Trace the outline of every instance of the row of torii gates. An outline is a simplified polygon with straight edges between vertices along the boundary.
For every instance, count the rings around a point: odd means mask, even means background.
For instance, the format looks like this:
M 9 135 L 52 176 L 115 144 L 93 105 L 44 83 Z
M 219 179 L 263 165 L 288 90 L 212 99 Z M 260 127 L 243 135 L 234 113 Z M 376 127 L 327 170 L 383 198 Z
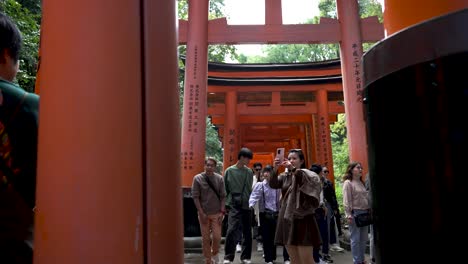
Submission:
M 329 166 L 333 178 L 333 167 L 329 123 L 340 113 L 344 113 L 344 108 L 336 103 L 344 98 L 350 155 L 351 160 L 361 161 L 367 169 L 367 143 L 362 98 L 363 93 L 361 56 L 363 42 L 376 42 L 384 38 L 384 29 L 376 17 L 360 19 L 358 1 L 337 1 L 337 11 L 339 19 L 322 18 L 319 24 L 283 25 L 282 18 L 281 0 L 265 0 L 265 25 L 228 25 L 225 18 L 208 21 L 208 1 L 189 1 L 189 21 L 179 21 L 179 43 L 187 43 L 183 123 L 182 128 L 182 172 L 183 186 L 190 188 L 193 176 L 203 170 L 205 143 L 205 126 L 204 119 L 207 114 L 213 117 L 213 124 L 219 127 L 224 149 L 224 169 L 237 162 L 237 153 L 240 147 L 250 147 L 254 153 L 270 156 L 274 153 L 277 147 L 302 148 L 306 151 L 309 166 L 312 161 Z M 209 44 L 273 44 L 311 43 L 340 43 L 341 65 L 339 61 L 331 62 L 282 65 L 236 65 L 207 63 L 207 48 Z M 267 141 L 261 144 L 257 141 Z
M 207 45 L 218 43 L 238 44 L 245 43 L 340 43 L 342 81 L 351 159 L 367 163 L 366 134 L 362 105 L 362 42 L 379 40 L 384 37 L 382 26 L 373 18 L 359 20 L 357 0 L 337 0 L 338 20 L 326 20 L 317 25 L 281 25 L 281 0 L 266 0 L 266 22 L 264 26 L 228 26 L 223 19 L 208 22 L 208 0 L 190 0 L 189 22 L 180 22 L 177 32 L 176 1 L 121 0 L 113 2 L 88 0 L 77 1 L 47 0 L 43 4 L 41 55 L 41 101 L 38 154 L 37 207 L 35 218 L 35 245 L 34 260 L 36 264 L 62 263 L 75 264 L 183 263 L 183 247 L 181 186 L 188 186 L 188 179 L 202 170 L 205 144 L 205 115 L 211 114 L 215 123 L 223 125 L 223 140 L 244 144 L 235 135 L 242 135 L 244 115 L 229 114 L 234 106 L 238 114 L 257 106 L 256 115 L 260 117 L 267 111 L 289 113 L 287 109 L 295 109 L 288 129 L 309 138 L 306 127 L 296 124 L 307 123 L 314 125 L 313 116 L 317 116 L 319 121 L 316 138 L 327 137 L 330 114 L 342 112 L 343 107 L 335 103 L 339 95 L 338 82 L 313 83 L 318 74 L 307 72 L 307 84 L 284 86 L 263 85 L 255 91 L 265 93 L 265 105 L 253 106 L 243 102 L 245 86 L 218 85 L 214 75 L 208 90 Z M 387 35 L 433 17 L 468 7 L 467 0 L 419 0 L 409 1 L 385 0 L 384 25 Z M 198 115 L 184 115 L 181 138 L 179 108 L 177 47 L 178 43 L 187 43 L 185 107 Z M 317 162 L 330 162 L 329 139 L 320 148 L 308 148 Z M 217 103 L 219 94 L 224 93 L 225 108 Z M 297 113 L 302 111 L 308 120 L 301 122 Z M 232 152 L 229 147 L 225 155 L 231 163 Z M 267 128 L 281 132 L 281 124 Z M 192 156 L 185 167 L 185 153 Z M 295 104 L 298 97 L 311 99 Z M 212 107 L 206 108 L 208 98 L 213 101 Z M 448 251 L 442 251 L 437 255 L 441 257 Z M 289 145 L 301 144 L 290 140 Z M 398 252 L 389 250 L 387 256 Z

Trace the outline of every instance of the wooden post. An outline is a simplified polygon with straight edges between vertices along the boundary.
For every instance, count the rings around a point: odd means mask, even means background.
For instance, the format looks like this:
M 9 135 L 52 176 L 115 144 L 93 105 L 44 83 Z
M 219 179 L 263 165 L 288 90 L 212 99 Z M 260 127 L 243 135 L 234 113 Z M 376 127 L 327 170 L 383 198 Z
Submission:
M 362 72 L 361 58 L 362 56 L 362 45 L 358 4 L 357 0 L 337 0 L 337 5 L 338 17 L 340 22 L 341 32 L 341 41 L 340 45 L 341 63 L 343 82 L 343 88 L 345 103 L 347 134 L 349 146 L 350 161 L 356 161 L 361 162 L 364 168 L 364 175 L 368 170 L 367 140 L 366 131 L 366 126 L 364 118 L 364 110 L 362 101 L 363 97 Z
M 330 130 L 329 123 L 328 102 L 328 98 L 327 91 L 323 89 L 316 92 L 316 97 L 318 112 L 317 116 L 318 118 L 318 137 L 319 157 L 318 162 L 323 165 L 327 166 L 330 172 L 328 177 L 332 182 L 334 181 L 333 166 L 333 161 L 331 143 Z
M 112 9 L 106 1 L 71 1 L 49 0 L 43 4 L 43 26 L 47 31 L 41 46 L 41 92 L 37 189 L 37 199 L 34 264 L 60 263 L 75 264 L 87 263 L 91 264 L 112 263 L 120 264 L 147 263 L 161 263 L 183 263 L 180 202 L 179 149 L 180 144 L 178 111 L 175 2 L 167 1 L 156 5 L 149 1 L 137 1 L 123 0 L 112 3 Z M 171 167 L 171 174 L 161 173 L 161 168 Z
M 207 77 L 208 21 L 208 0 L 189 0 L 189 20 L 186 62 L 183 117 L 182 130 L 182 147 L 181 151 L 182 157 L 182 185 L 185 187 L 191 187 L 193 177 L 204 169 L 206 133 L 207 92 Z
M 224 135 L 223 139 L 224 157 L 223 165 L 225 169 L 237 162 L 237 156 L 238 148 L 237 150 L 238 142 L 238 135 L 239 131 L 237 129 L 237 95 L 235 91 L 230 91 L 226 93 L 225 101 L 225 105 L 226 109 L 225 112 Z

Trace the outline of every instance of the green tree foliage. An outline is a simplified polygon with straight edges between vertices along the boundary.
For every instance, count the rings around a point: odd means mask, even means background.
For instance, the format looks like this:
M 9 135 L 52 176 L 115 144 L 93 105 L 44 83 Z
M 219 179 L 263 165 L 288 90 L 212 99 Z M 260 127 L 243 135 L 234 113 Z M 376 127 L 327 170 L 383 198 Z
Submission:
M 342 197 L 342 180 L 345 173 L 346 168 L 349 163 L 349 157 L 347 135 L 347 131 L 345 121 L 345 114 L 339 114 L 337 120 L 334 124 L 330 126 L 332 146 L 332 152 L 334 164 L 333 165 L 335 180 L 335 188 L 338 202 L 340 206 L 340 212 L 343 212 Z
M 345 114 L 339 114 L 336 122 L 330 126 L 332 146 L 333 151 L 332 155 L 333 155 L 335 179 L 341 182 L 342 177 L 349 162 L 348 144 L 347 137 L 347 131 L 345 121 Z
M 218 132 L 217 128 L 212 124 L 210 118 L 207 118 L 206 123 L 206 156 L 215 158 L 218 162 L 217 165 L 217 169 L 220 173 L 223 169 L 222 163 L 223 161 L 222 143 L 219 141 Z
M 42 11 L 41 7 L 42 1 L 40 0 L 18 0 L 15 2 L 18 2 L 22 6 L 27 9 L 33 14 L 38 16 L 37 18 L 41 19 L 41 11 Z M 40 20 L 37 21 L 40 22 Z
M 34 90 L 37 69 L 40 32 L 40 25 L 39 23 L 41 19 L 40 8 L 40 1 L 29 0 L 28 1 L 0 0 L 0 10 L 10 16 L 17 25 L 22 34 L 23 40 L 23 46 L 20 55 L 20 70 L 16 79 L 17 83 L 24 89 L 30 92 Z M 19 2 L 24 2 L 29 7 L 33 9 L 31 10 L 22 6 Z
M 337 44 L 283 44 L 279 45 L 272 45 L 264 46 L 262 49 L 266 56 L 258 56 L 247 58 L 247 63 L 298 63 L 305 62 L 322 61 L 326 60 L 335 59 L 339 57 L 339 49 Z

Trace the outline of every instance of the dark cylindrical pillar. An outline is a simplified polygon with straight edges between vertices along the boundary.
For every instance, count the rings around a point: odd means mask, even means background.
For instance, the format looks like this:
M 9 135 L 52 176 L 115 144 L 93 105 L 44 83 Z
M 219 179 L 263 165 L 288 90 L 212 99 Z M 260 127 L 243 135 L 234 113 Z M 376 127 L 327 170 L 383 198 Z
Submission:
M 464 242 L 454 242 L 461 241 L 466 237 L 465 221 L 461 216 L 468 192 L 467 173 L 468 128 L 465 121 L 468 116 L 468 80 L 467 76 L 468 48 L 468 35 L 464 28 L 468 21 L 468 10 L 464 10 L 422 23 L 393 35 L 376 46 L 364 56 L 365 96 L 368 131 L 369 165 L 372 189 L 377 255 L 377 263 L 383 264 L 394 263 L 458 263 L 465 258 Z

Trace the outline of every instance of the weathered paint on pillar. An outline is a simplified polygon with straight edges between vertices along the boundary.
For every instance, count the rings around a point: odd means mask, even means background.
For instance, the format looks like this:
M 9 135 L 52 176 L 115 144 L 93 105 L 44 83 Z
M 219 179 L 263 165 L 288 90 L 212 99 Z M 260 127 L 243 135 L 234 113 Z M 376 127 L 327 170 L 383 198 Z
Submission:
M 238 142 L 238 137 L 239 131 L 237 128 L 237 95 L 235 91 L 230 91 L 226 93 L 225 100 L 225 106 L 226 108 L 225 113 L 224 134 L 223 141 L 224 155 L 223 165 L 224 169 L 225 169 L 237 162 Z
M 34 264 L 60 263 L 75 264 L 87 263 L 92 264 L 110 263 L 121 264 L 143 263 L 146 250 L 144 240 L 145 224 L 143 204 L 144 146 L 142 95 L 144 90 L 142 59 L 144 54 L 142 50 L 141 5 L 140 1 L 125 0 L 112 2 L 112 9 L 107 1 L 82 0 L 78 1 L 47 0 L 43 2 L 43 27 L 47 29 L 46 38 L 42 38 L 41 57 L 41 86 L 48 87 L 41 90 L 40 122 L 39 133 L 37 199 Z M 159 124 L 172 122 L 166 112 L 160 114 Z M 172 142 L 174 132 L 166 129 L 165 137 Z M 154 16 L 170 17 L 156 9 Z M 176 251 L 171 239 L 166 247 Z M 167 212 L 157 212 L 161 217 Z M 181 228 L 173 225 L 172 230 Z M 155 63 L 165 64 L 166 60 Z M 168 157 L 160 157 L 164 162 Z M 164 202 L 174 203 L 172 199 Z M 179 258 L 173 262 L 181 263 Z
M 409 1 L 393 0 L 385 0 L 384 19 L 384 27 L 387 36 L 412 25 L 429 19 L 438 16 L 466 8 L 468 8 L 468 0 L 413 0 Z
M 144 7 L 145 65 L 146 153 L 146 188 L 147 248 L 146 255 L 148 264 L 172 263 L 177 264 L 184 264 L 183 223 L 180 169 L 180 107 L 179 102 L 177 44 L 176 13 L 176 1 L 158 1 L 146 0 Z M 165 168 L 172 168 L 170 174 L 162 173 Z M 205 128 L 204 115 L 201 127 Z
M 328 103 L 328 98 L 327 91 L 323 89 L 317 91 L 316 96 L 317 107 L 318 113 L 317 112 L 318 122 L 318 149 L 319 157 L 318 162 L 323 165 L 327 166 L 330 172 L 328 176 L 330 181 L 334 181 L 333 166 L 333 162 L 331 142 L 329 122 Z
M 207 51 L 208 45 L 207 41 L 208 37 L 208 0 L 189 0 L 189 19 L 186 63 L 183 111 L 182 136 L 181 158 L 182 162 L 181 166 L 182 172 L 182 185 L 185 187 L 190 187 L 194 176 L 203 171 L 204 167 L 206 134 L 207 90 Z
M 349 147 L 350 161 L 357 161 L 362 163 L 365 173 L 368 169 L 367 164 L 368 164 L 366 126 L 364 118 L 363 93 L 362 71 L 361 58 L 363 53 L 362 48 L 361 34 L 359 13 L 359 9 L 357 0 L 337 0 L 337 10 L 340 23 L 341 33 L 341 40 L 340 44 L 341 62 L 346 117 L 347 135 Z

